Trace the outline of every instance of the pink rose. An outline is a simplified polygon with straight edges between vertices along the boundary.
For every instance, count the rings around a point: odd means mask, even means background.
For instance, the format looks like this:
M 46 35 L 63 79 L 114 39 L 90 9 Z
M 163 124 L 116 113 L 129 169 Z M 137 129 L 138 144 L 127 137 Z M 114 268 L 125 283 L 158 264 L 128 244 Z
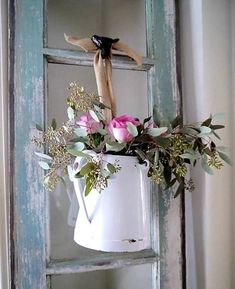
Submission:
M 136 126 L 140 125 L 140 123 L 138 119 L 134 118 L 131 116 L 125 115 L 121 115 L 123 116 L 116 117 L 111 120 L 108 126 L 109 130 L 109 131 L 119 143 L 128 142 L 132 140 L 133 139 L 133 135 L 128 131 L 127 127 L 128 123 L 131 123 Z
M 83 128 L 88 132 L 86 133 L 91 133 L 91 134 L 95 133 L 100 129 L 98 128 L 102 128 L 102 124 L 101 123 L 94 120 L 89 113 L 87 113 L 83 115 L 76 121 L 76 123 L 79 127 Z

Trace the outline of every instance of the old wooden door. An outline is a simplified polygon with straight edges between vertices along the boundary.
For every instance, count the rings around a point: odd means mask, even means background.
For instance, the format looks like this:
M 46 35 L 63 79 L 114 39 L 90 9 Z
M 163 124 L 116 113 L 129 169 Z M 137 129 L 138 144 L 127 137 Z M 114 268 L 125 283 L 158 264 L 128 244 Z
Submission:
M 121 87 L 128 88 L 129 74 L 134 84 L 132 94 L 141 93 L 134 102 L 139 104 L 139 113 L 143 115 L 142 104 L 151 115 L 154 108 L 161 117 L 162 122 L 175 116 L 181 112 L 181 102 L 177 66 L 177 1 L 172 0 L 120 1 L 76 1 L 10 0 L 10 107 L 11 183 L 11 250 L 12 288 L 25 289 L 94 288 L 133 288 L 170 289 L 180 289 L 185 288 L 183 214 L 183 197 L 173 200 L 172 191 L 164 192 L 152 186 L 152 248 L 141 252 L 120 254 L 96 252 L 79 248 L 75 244 L 71 245 L 71 230 L 61 221 L 59 225 L 56 211 L 61 205 L 58 201 L 61 197 L 60 193 L 52 196 L 41 185 L 42 171 L 38 168 L 31 141 L 36 122 L 45 128 L 50 117 L 61 113 L 57 106 L 65 95 L 60 98 L 61 82 L 82 79 L 86 85 L 92 85 L 92 54 L 79 51 L 62 44 L 63 32 L 83 37 L 97 33 L 98 28 L 108 36 L 114 33 L 129 45 L 142 53 L 144 57 L 143 68 L 137 68 L 130 59 L 115 56 L 113 64 L 116 75 L 117 90 Z M 63 205 L 62 213 L 68 213 Z M 116 94 L 122 97 L 122 90 Z M 104 25 L 104 18 L 109 24 Z M 58 222 L 53 224 L 53 218 Z M 66 27 L 70 31 L 63 31 Z M 74 74 L 74 79 L 69 78 Z M 73 18 L 73 24 L 69 24 Z M 120 105 L 120 111 L 124 108 Z

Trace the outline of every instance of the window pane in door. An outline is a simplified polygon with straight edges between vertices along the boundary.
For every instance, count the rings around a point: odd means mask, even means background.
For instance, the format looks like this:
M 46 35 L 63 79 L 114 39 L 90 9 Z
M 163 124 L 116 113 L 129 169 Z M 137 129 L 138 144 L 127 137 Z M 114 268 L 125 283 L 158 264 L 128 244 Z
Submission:
M 115 38 L 119 38 L 128 45 L 143 55 L 146 55 L 145 19 L 145 1 L 139 0 L 86 0 L 62 0 L 58 1 L 54 0 L 48 0 L 48 47 L 67 49 L 76 49 L 76 48 L 66 43 L 63 36 L 64 33 L 82 38 L 90 37 L 95 34 Z
M 132 289 L 152 289 L 152 269 L 150 264 L 146 265 L 141 265 L 110 270 L 88 272 L 84 273 L 66 275 L 54 276 L 51 277 L 51 289 L 62 289 L 66 288 L 73 289 Z
M 84 248 L 76 244 L 73 240 L 73 227 L 76 219 L 78 207 L 72 184 L 67 180 L 67 188 L 62 184 L 58 185 L 55 191 L 48 193 L 49 199 L 50 231 L 49 235 L 50 243 L 50 257 L 55 259 L 66 258 L 82 258 L 87 256 L 100 254 L 100 252 Z M 82 85 L 86 87 L 88 91 L 93 92 L 97 91 L 93 68 L 80 66 L 52 64 L 48 64 L 48 121 L 50 122 L 52 118 L 56 118 L 59 126 L 67 120 L 66 109 L 66 100 L 69 94 L 67 88 L 70 82 L 76 80 Z M 114 70 L 113 75 L 114 90 L 117 101 L 117 114 L 130 114 L 143 120 L 148 114 L 147 85 L 147 72 Z
M 48 118 L 49 122 L 52 118 L 56 118 L 60 124 L 67 119 L 66 106 L 66 100 L 69 95 L 68 87 L 71 81 L 75 81 L 86 88 L 87 92 L 93 92 L 97 93 L 97 88 L 93 67 L 78 66 L 55 64 L 48 64 Z M 126 114 L 130 114 L 143 120 L 148 114 L 147 78 L 147 73 L 143 71 L 136 71 L 113 69 L 113 82 L 114 92 L 117 104 L 117 115 Z

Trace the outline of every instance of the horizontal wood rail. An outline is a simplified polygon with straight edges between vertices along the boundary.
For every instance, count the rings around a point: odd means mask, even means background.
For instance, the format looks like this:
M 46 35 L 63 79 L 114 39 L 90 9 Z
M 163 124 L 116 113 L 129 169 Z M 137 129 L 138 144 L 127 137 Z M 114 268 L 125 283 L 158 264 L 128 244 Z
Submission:
M 151 264 L 156 262 L 160 259 L 153 250 L 143 250 L 143 251 L 131 253 L 116 253 L 99 255 L 92 258 L 91 257 L 84 259 L 78 260 L 80 259 L 72 260 L 53 260 L 47 265 L 46 274 L 49 275 L 53 275 L 66 274 L 86 272 L 98 270 L 103 270 L 119 268 L 127 266 L 131 266 L 145 264 Z
M 43 53 L 47 59 L 48 63 L 65 64 L 69 65 L 88 66 L 93 66 L 93 61 L 94 53 L 74 50 L 55 49 L 49 48 L 44 48 Z M 154 65 L 154 60 L 153 60 L 149 58 L 143 58 L 143 63 L 141 67 L 137 66 L 135 62 L 128 57 L 126 56 L 118 55 L 114 55 L 112 58 L 113 69 L 118 69 L 132 70 L 141 71 L 147 71 L 151 69 Z

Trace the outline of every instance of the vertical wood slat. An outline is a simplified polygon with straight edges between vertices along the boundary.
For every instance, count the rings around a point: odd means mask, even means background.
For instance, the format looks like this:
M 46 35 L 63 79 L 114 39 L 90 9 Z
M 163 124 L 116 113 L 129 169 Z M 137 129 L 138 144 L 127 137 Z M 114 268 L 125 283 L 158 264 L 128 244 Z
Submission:
M 14 113 L 14 121 L 11 125 L 11 130 L 14 130 L 14 150 L 11 155 L 15 162 L 13 170 L 14 176 L 13 180 L 15 210 L 14 211 L 14 221 L 15 237 L 14 241 L 15 257 L 15 265 L 14 263 L 15 277 L 14 282 L 15 288 L 22 289 L 47 289 L 45 269 L 46 268 L 45 247 L 45 195 L 40 182 L 42 178 L 41 172 L 36 165 L 34 155 L 34 149 L 31 140 L 35 132 L 33 129 L 35 122 L 43 126 L 44 120 L 43 74 L 43 57 L 42 53 L 43 41 L 43 0 L 11 0 L 15 11 L 15 25 L 11 28 L 15 30 L 15 35 L 14 46 L 15 56 L 14 63 L 10 63 L 14 68 L 13 80 L 14 86 L 14 111 L 12 108 L 10 113 Z
M 149 73 L 149 92 L 152 105 L 162 123 L 172 120 L 175 116 L 181 113 L 182 109 L 181 97 L 179 91 L 179 86 L 177 74 L 176 19 L 176 0 L 149 0 L 146 2 L 147 20 L 147 25 L 148 57 L 155 59 L 155 66 Z M 184 278 L 184 236 L 183 227 L 184 221 L 183 217 L 182 196 L 176 199 L 173 198 L 174 190 L 163 191 L 159 189 L 158 196 L 159 226 L 159 244 L 155 243 L 155 250 L 159 249 L 160 261 L 160 268 L 155 268 L 155 270 L 159 270 L 158 285 L 160 289 L 181 289 L 185 287 Z

